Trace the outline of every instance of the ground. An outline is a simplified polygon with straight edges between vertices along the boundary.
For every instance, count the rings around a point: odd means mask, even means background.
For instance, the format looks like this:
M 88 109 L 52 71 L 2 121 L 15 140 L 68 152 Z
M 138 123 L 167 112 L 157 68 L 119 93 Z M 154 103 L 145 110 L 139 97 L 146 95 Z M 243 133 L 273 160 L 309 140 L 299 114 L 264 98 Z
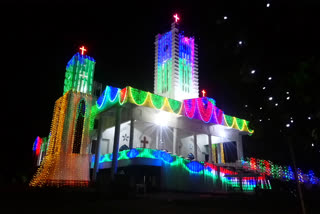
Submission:
M 227 214 L 258 213 L 270 213 L 274 214 L 279 213 L 283 214 L 288 213 L 292 214 L 299 213 L 299 207 L 298 200 L 291 194 L 280 192 L 265 192 L 242 195 L 244 194 L 204 194 L 194 193 L 192 194 L 168 192 L 170 193 L 158 193 L 142 195 L 143 194 L 136 195 L 132 194 L 128 195 L 123 193 L 97 192 L 93 189 L 85 190 L 76 190 L 66 189 L 62 190 L 52 189 L 47 190 L 33 190 L 10 192 L 5 192 L 6 197 L 2 201 L 2 209 L 10 210 L 10 213 L 49 213 L 112 213 L 163 213 L 167 214 L 174 213 L 180 213 L 184 214 L 191 213 L 223 213 Z M 308 214 L 320 213 L 319 192 L 309 192 L 305 197 L 305 201 Z

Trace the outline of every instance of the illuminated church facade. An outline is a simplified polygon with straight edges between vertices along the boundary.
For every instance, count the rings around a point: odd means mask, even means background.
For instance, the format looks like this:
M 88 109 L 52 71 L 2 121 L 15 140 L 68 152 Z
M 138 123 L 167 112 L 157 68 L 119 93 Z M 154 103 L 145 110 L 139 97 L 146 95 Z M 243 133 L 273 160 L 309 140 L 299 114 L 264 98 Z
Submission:
M 257 184 L 265 188 L 270 188 L 269 181 L 259 175 L 245 174 L 241 170 L 241 165 L 240 161 L 243 157 L 242 136 L 253 134 L 248 121 L 226 114 L 218 108 L 214 99 L 205 96 L 199 97 L 198 68 L 198 56 L 197 47 L 194 37 L 186 37 L 179 29 L 179 18 L 176 14 L 170 31 L 156 36 L 155 45 L 154 93 L 130 87 L 118 88 L 107 85 L 99 97 L 93 96 L 94 86 L 94 76 L 95 60 L 86 54 L 84 47 L 67 63 L 63 96 L 56 100 L 50 133 L 47 138 L 37 138 L 34 147 L 36 161 L 39 167 L 30 183 L 31 186 L 87 186 L 107 177 L 111 182 L 121 175 L 129 178 L 131 186 L 142 186 L 151 189 L 204 192 L 221 191 L 229 191 L 239 186 L 243 190 L 252 190 Z

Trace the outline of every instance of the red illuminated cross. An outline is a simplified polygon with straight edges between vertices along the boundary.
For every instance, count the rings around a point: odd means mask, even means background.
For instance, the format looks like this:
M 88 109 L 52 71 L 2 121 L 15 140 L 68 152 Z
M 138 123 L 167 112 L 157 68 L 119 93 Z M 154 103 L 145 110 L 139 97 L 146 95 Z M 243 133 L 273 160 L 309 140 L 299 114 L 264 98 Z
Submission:
M 87 51 L 83 45 L 80 49 L 81 51 L 81 55 L 83 55 L 85 51 Z
M 173 16 L 175 19 L 176 24 L 180 18 L 178 17 L 177 13 Z
M 141 142 L 142 144 L 143 142 L 143 148 L 146 148 L 146 144 L 148 144 L 148 140 L 147 142 L 145 135 L 144 138 Z
M 206 91 L 204 90 L 200 91 L 202 92 L 202 97 L 205 97 L 206 93 Z

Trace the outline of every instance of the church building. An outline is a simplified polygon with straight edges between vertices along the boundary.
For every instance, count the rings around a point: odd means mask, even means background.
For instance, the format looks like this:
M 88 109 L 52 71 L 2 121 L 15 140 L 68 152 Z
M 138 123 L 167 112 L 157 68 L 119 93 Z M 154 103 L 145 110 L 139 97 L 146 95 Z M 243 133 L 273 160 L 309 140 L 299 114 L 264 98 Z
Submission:
M 113 181 L 122 176 L 127 178 L 132 188 L 142 188 L 146 191 L 156 190 L 202 192 L 233 191 L 239 187 L 242 191 L 251 191 L 258 185 L 262 188 L 271 188 L 269 181 L 262 175 L 245 172 L 240 165 L 243 158 L 243 147 L 242 136 L 253 134 L 248 121 L 226 114 L 220 109 L 213 98 L 207 97 L 204 90 L 199 98 L 198 62 L 198 48 L 194 37 L 186 36 L 179 26 L 179 18 L 176 13 L 170 31 L 155 36 L 154 92 L 148 92 L 128 86 L 124 88 L 118 88 L 107 85 L 100 96 L 94 96 L 94 82 L 95 60 L 84 53 L 87 51 L 83 45 L 67 64 L 65 78 L 63 94 L 55 103 L 50 133 L 47 138 L 37 138 L 33 148 L 35 152 L 36 164 L 40 166 L 30 183 L 31 186 L 81 186 L 85 187 L 106 180 Z

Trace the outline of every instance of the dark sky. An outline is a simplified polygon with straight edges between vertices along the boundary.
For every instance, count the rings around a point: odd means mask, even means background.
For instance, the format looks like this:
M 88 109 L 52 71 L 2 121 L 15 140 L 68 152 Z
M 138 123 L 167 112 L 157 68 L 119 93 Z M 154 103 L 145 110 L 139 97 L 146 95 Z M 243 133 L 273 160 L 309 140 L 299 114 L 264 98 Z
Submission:
M 5 158 L 7 163 L 8 174 L 16 171 L 21 174 L 30 172 L 32 145 L 37 136 L 47 136 L 49 132 L 55 100 L 62 95 L 66 64 L 82 44 L 87 47 L 87 54 L 96 59 L 95 80 L 105 85 L 110 85 L 123 88 L 128 85 L 147 91 L 153 91 L 154 61 L 154 38 L 157 33 L 163 33 L 169 30 L 173 14 L 177 12 L 181 18 L 181 27 L 187 36 L 194 36 L 199 46 L 199 68 L 200 90 L 206 89 L 208 96 L 215 99 L 218 107 L 228 114 L 249 120 L 256 133 L 252 136 L 245 139 L 245 155 L 268 159 L 283 164 L 290 164 L 285 136 L 290 135 L 294 136 L 298 163 L 302 168 L 319 170 L 314 161 L 319 161 L 320 151 L 319 140 L 311 138 L 311 131 L 319 127 L 319 81 L 320 76 L 319 37 L 319 4 L 286 2 L 281 4 L 276 1 L 270 1 L 270 7 L 266 7 L 267 1 L 214 1 L 209 5 L 196 2 L 167 4 L 159 1 L 155 5 L 138 3 L 129 5 L 121 1 L 119 5 L 112 3 L 101 5 L 92 2 L 80 2 L 55 4 L 29 3 L 17 6 L 7 6 L 16 12 L 7 16 L 5 35 L 3 42 L 8 59 L 3 63 L 9 76 L 8 80 L 2 79 L 4 88 L 5 100 L 3 104 L 9 109 L 4 113 L 6 126 Z M 294 121 L 289 129 L 284 126 L 290 122 L 290 116 Z M 286 100 L 286 91 L 290 91 L 290 100 Z M 273 101 L 268 101 L 269 96 L 274 97 Z M 275 109 L 275 102 L 280 105 Z M 251 75 L 253 69 L 257 72 Z M 310 147 L 313 142 L 316 147 Z M 273 79 L 268 81 L 269 75 Z M 267 89 L 261 90 L 264 85 Z M 306 120 L 309 115 L 312 119 Z

